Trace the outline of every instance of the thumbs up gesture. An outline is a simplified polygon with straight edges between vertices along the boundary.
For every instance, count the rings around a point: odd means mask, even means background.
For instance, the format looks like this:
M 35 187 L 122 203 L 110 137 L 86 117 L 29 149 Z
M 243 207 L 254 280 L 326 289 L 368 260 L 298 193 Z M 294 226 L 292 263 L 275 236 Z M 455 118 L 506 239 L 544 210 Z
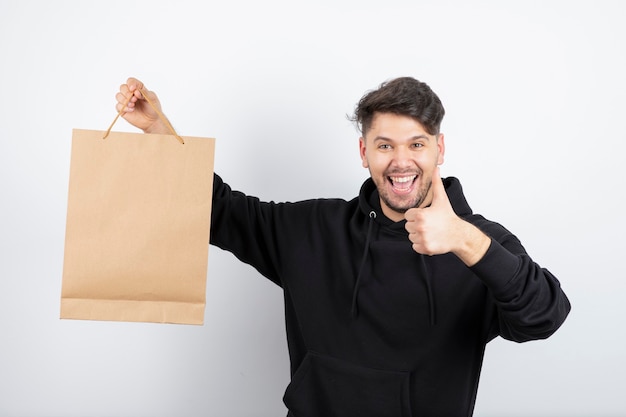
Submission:
M 414 251 L 426 255 L 438 255 L 452 252 L 460 258 L 466 265 L 471 266 L 478 262 L 485 254 L 491 242 L 490 238 L 474 226 L 457 216 L 453 209 L 446 193 L 438 166 L 433 175 L 431 188 L 432 192 L 432 201 L 429 207 L 408 209 L 405 214 L 406 226 Z

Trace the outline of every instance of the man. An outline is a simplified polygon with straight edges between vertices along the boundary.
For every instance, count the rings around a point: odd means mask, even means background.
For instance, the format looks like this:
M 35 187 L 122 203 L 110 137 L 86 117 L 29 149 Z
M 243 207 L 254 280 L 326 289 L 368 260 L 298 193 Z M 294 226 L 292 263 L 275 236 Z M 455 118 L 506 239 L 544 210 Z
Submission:
M 211 243 L 231 252 L 283 288 L 292 379 L 283 397 L 291 417 L 343 417 L 472 416 L 485 344 L 497 336 L 518 342 L 546 338 L 556 331 L 568 314 L 571 307 L 555 276 L 532 261 L 516 237 L 500 225 L 471 212 L 457 178 L 440 178 L 438 166 L 444 162 L 444 135 L 439 131 L 445 108 L 429 86 L 412 78 L 398 78 L 363 96 L 355 110 L 354 120 L 361 129 L 360 155 L 371 176 L 354 200 L 322 199 L 291 203 L 267 203 L 233 190 L 216 174 L 213 193 Z M 147 132 L 170 133 L 168 128 L 138 92 L 144 84 L 132 78 L 119 88 L 117 108 L 129 122 Z M 154 92 L 144 92 L 160 106 Z

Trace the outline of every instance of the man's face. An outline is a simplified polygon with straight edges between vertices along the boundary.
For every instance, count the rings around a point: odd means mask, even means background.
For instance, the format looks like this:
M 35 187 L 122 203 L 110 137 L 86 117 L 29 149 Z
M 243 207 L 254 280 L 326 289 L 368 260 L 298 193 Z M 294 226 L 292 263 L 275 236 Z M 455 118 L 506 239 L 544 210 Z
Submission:
M 410 117 L 386 113 L 375 113 L 370 129 L 360 140 L 360 150 L 363 166 L 369 170 L 380 196 L 383 213 L 394 222 L 404 219 L 404 212 L 411 208 L 428 206 L 432 199 L 431 183 L 433 174 L 437 166 L 443 163 L 445 148 L 443 134 L 434 135 L 428 134 L 421 124 Z

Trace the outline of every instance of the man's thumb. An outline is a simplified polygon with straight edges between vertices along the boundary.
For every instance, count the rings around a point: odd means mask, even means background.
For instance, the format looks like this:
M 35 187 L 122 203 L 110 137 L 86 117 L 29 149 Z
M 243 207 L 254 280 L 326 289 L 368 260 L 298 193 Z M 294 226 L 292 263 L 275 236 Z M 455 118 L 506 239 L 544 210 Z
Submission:
M 445 201 L 449 205 L 449 200 L 442 180 L 439 167 L 437 167 L 433 175 L 432 180 L 431 189 L 432 187 L 432 198 L 433 198 L 431 206 L 434 205 L 440 205 L 438 204 Z

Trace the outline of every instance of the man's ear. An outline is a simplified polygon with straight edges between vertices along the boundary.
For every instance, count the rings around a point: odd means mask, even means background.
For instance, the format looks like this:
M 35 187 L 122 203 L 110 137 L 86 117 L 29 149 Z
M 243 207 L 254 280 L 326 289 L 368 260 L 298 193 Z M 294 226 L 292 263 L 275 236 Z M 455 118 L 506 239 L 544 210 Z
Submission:
M 445 134 L 441 133 L 437 135 L 438 158 L 437 165 L 442 165 L 444 162 L 445 148 L 445 144 L 444 135 Z
M 359 148 L 360 154 L 362 161 L 362 166 L 365 168 L 369 168 L 369 165 L 367 161 L 366 154 L 366 141 L 364 137 L 360 137 L 359 140 Z

